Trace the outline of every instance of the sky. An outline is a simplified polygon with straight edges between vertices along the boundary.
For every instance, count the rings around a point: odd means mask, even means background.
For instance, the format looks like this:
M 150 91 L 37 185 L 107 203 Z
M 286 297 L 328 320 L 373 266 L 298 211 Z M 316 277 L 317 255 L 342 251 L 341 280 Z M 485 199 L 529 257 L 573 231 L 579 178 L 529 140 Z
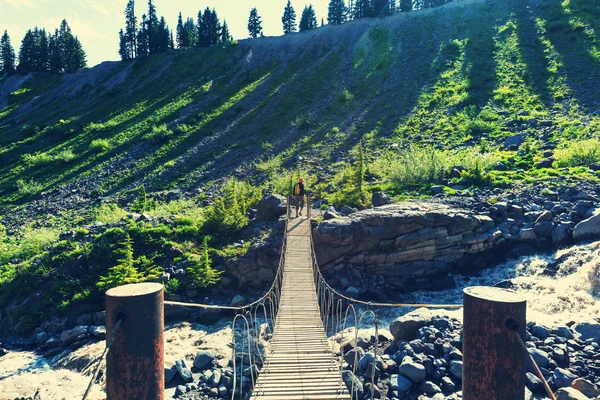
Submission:
M 87 55 L 88 66 L 95 66 L 103 61 L 118 60 L 118 31 L 125 25 L 124 10 L 127 0 L 0 0 L 0 34 L 7 30 L 17 54 L 23 37 L 26 31 L 37 26 L 52 32 L 59 26 L 63 18 L 67 20 L 74 34 L 78 36 Z M 164 15 L 171 29 L 175 30 L 180 10 L 183 18 L 192 17 L 196 20 L 198 11 L 207 7 L 216 9 L 221 22 L 226 19 L 234 39 L 243 39 L 248 37 L 247 22 L 251 8 L 256 7 L 263 22 L 263 31 L 266 36 L 282 35 L 281 17 L 287 0 L 153 0 L 159 16 Z M 315 9 L 319 25 L 322 17 L 327 21 L 327 11 L 329 0 L 290 0 L 297 14 L 297 23 L 299 23 L 302 10 L 306 4 L 312 4 Z M 146 12 L 147 0 L 136 0 L 136 12 L 140 21 L 142 14 Z

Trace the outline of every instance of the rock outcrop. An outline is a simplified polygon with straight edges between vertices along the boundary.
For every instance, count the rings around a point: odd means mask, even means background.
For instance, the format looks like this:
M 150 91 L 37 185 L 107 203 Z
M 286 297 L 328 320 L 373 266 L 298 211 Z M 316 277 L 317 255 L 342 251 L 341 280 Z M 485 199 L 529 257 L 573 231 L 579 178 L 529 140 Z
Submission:
M 416 203 L 393 204 L 354 213 L 346 218 L 338 218 L 322 222 L 313 232 L 315 248 L 319 264 L 326 275 L 330 276 L 343 269 L 350 270 L 354 277 L 372 274 L 383 276 L 387 284 L 405 282 L 411 279 L 435 276 L 449 272 L 456 263 L 467 256 L 480 253 L 494 248 L 504 242 L 503 235 L 490 217 L 438 204 Z

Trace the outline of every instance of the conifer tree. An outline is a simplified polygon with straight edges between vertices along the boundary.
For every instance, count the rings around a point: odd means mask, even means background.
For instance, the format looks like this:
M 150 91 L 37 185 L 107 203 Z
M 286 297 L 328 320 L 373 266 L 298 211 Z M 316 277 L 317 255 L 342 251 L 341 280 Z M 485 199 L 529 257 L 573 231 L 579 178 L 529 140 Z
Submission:
M 33 53 L 34 42 L 33 33 L 30 29 L 25 34 L 22 40 L 21 45 L 19 52 L 19 64 L 17 69 L 19 73 L 24 74 L 28 73 L 33 72 L 34 68 Z
M 215 45 L 220 42 L 221 34 L 221 29 L 222 29 L 217 13 L 215 9 L 214 8 L 211 12 L 210 24 L 209 28 L 210 34 L 210 46 Z
M 175 44 L 173 35 L 173 31 L 171 29 L 170 31 L 169 49 L 170 50 L 176 49 L 175 48 Z
M 339 25 L 346 21 L 347 10 L 344 0 L 330 0 L 328 11 L 328 23 L 334 25 Z
M 213 18 L 211 10 L 207 7 L 204 11 L 199 13 L 198 18 L 198 47 L 211 47 L 211 27 L 213 23 Z
M 256 8 L 253 8 L 250 13 L 248 24 L 248 29 L 250 37 L 256 38 L 263 35 L 262 27 L 262 23 L 261 18 L 258 13 Z
M 124 29 L 120 29 L 119 34 L 119 54 L 121 58 L 122 61 L 127 60 L 130 58 L 129 57 L 126 40 L 123 30 Z
M 189 47 L 197 45 L 197 29 L 195 24 L 193 18 L 188 18 L 183 27 L 183 42 L 182 40 L 183 47 Z
M 384 15 L 389 15 L 389 0 L 373 0 L 373 7 L 372 16 L 379 17 L 386 16 Z
M 178 17 L 178 21 L 176 29 L 176 33 L 177 47 L 180 48 L 186 47 L 183 43 L 185 34 L 183 21 L 182 18 L 182 13 L 180 12 Z
M 10 38 L 7 31 L 6 29 L 0 41 L 0 74 L 5 74 L 9 75 L 14 74 L 16 70 L 15 63 L 15 53 L 13 47 L 12 47 Z
M 157 27 L 155 34 L 155 53 L 162 53 L 167 52 L 170 48 L 170 31 L 166 23 L 164 16 L 161 16 L 160 20 Z
M 370 0 L 356 0 L 354 7 L 354 16 L 353 14 L 354 19 L 357 19 L 369 17 L 373 16 L 373 10 L 372 1 Z
M 317 23 L 316 14 L 312 5 L 312 4 L 304 7 L 302 14 L 299 26 L 300 31 L 304 31 L 314 29 L 317 27 Z
M 124 13 L 126 18 L 126 25 L 125 30 L 123 34 L 124 40 L 124 45 L 127 55 L 127 59 L 132 59 L 137 57 L 137 18 L 135 14 L 135 0 L 129 0 Z
M 154 54 L 158 53 L 159 45 L 160 38 L 158 32 L 159 20 L 156 12 L 156 8 L 153 3 L 153 0 L 148 0 L 148 12 L 146 30 L 146 35 L 148 42 L 148 48 L 149 54 Z
M 144 13 L 142 16 L 142 21 L 141 26 L 138 32 L 138 36 L 137 38 L 138 42 L 138 46 L 137 51 L 138 56 L 145 56 L 149 54 L 149 41 L 147 29 L 148 25 L 147 17 Z
M 291 0 L 288 0 L 287 5 L 285 6 L 283 15 L 281 21 L 282 19 L 283 30 L 284 34 L 295 32 L 297 30 L 296 25 L 296 14 L 294 9 L 291 4 Z
M 221 31 L 221 36 L 220 41 L 223 43 L 228 43 L 232 41 L 232 37 L 229 31 L 229 29 L 226 20 L 224 20 Z
M 412 10 L 412 0 L 400 0 L 400 2 L 399 7 L 401 12 L 407 12 Z

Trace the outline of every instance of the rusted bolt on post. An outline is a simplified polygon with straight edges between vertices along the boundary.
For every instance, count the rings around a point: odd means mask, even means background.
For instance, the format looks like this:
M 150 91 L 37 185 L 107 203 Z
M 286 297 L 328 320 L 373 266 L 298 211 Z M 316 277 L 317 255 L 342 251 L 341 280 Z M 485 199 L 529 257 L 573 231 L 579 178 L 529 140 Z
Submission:
M 117 321 L 121 319 L 121 325 L 107 354 L 106 367 L 106 380 L 107 400 L 153 399 L 164 400 L 164 298 L 163 285 L 156 283 L 141 283 L 121 286 L 106 291 L 106 311 L 107 338 L 110 337 Z
M 490 287 L 468 287 L 463 292 L 463 375 L 463 400 L 523 400 L 525 391 L 525 365 L 526 355 L 515 339 L 514 331 L 525 338 L 526 316 L 526 301 L 515 292 L 503 289 Z

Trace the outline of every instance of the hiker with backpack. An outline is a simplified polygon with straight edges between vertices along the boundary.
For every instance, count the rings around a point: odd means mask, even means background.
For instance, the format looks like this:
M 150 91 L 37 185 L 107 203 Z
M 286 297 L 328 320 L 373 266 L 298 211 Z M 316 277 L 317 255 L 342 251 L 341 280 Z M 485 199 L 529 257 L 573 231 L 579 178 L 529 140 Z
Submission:
M 296 213 L 296 219 L 299 215 L 302 216 L 302 211 L 304 204 L 305 189 L 304 184 L 304 180 L 303 178 L 299 178 L 298 182 L 294 185 L 294 197 Z

